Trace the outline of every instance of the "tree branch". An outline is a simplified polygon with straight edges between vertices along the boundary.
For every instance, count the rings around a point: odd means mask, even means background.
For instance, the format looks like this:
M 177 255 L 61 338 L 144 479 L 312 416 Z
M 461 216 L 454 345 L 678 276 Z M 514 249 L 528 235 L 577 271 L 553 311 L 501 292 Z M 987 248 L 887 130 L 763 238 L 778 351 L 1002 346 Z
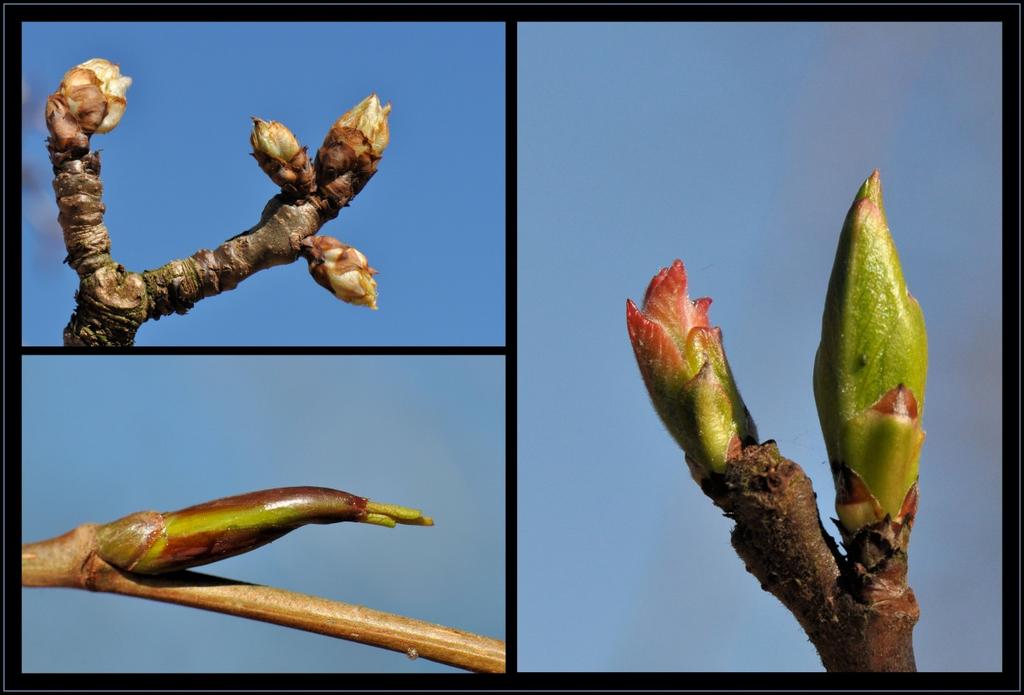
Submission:
M 159 268 L 142 272 L 128 271 L 112 257 L 109 231 L 103 222 L 105 207 L 103 203 L 99 152 L 88 152 L 78 156 L 55 152 L 51 143 L 51 157 L 54 161 L 54 187 L 60 212 L 58 220 L 63 232 L 68 255 L 65 260 L 79 274 L 80 284 L 76 297 L 77 306 L 64 333 L 65 345 L 132 345 L 138 328 L 146 321 L 175 313 L 184 314 L 199 300 L 231 290 L 256 272 L 297 260 L 301 251 L 300 241 L 317 233 L 323 225 L 338 213 L 332 206 L 312 195 L 300 203 L 278 195 L 268 202 L 258 223 L 250 229 L 224 242 L 214 250 L 201 249 L 188 258 L 174 260 Z
M 257 225 L 223 243 L 214 250 L 201 249 L 188 258 L 175 260 L 159 268 L 141 273 L 149 299 L 147 318 L 157 319 L 172 313 L 184 314 L 198 301 L 236 288 L 238 284 L 255 273 L 268 268 L 294 262 L 300 254 L 302 240 L 317 233 L 326 220 L 314 203 L 290 204 L 280 196 L 276 196 L 268 202 Z
M 22 546 L 22 585 L 28 587 L 63 587 L 108 592 L 190 606 L 299 629 L 379 647 L 477 672 L 503 673 L 505 669 L 505 648 L 503 642 L 464 631 L 358 606 L 270 587 L 244 583 L 189 571 L 156 576 L 146 576 L 120 570 L 107 563 L 96 554 L 96 524 L 85 524 L 59 537 Z
M 906 544 L 910 529 L 881 522 L 865 529 L 855 537 L 843 539 L 848 554 L 844 557 L 820 522 L 813 486 L 799 465 L 781 456 L 775 442 L 746 446 L 738 457 L 728 462 L 724 476 L 715 475 L 702 486 L 706 494 L 736 522 L 731 542 L 750 573 L 759 580 L 763 589 L 773 594 L 793 613 L 815 646 L 827 671 L 916 671 L 911 634 L 919 615 L 919 607 L 906 579 Z
M 184 314 L 201 299 L 229 291 L 256 272 L 292 262 L 305 252 L 311 263 L 323 261 L 303 250 L 302 241 L 316 233 L 348 205 L 374 174 L 389 139 L 387 121 L 390 105 L 381 107 L 375 93 L 344 114 L 331 127 L 313 163 L 290 131 L 281 124 L 254 119 L 254 130 L 250 138 L 256 161 L 282 191 L 267 204 L 257 225 L 211 250 L 201 249 L 188 258 L 174 260 L 154 270 L 132 273 L 112 258 L 110 233 L 105 225 L 99 152 L 90 151 L 92 134 L 113 130 L 125 110 L 124 92 L 132 81 L 106 60 L 93 60 L 69 70 L 57 91 L 49 96 L 46 109 L 47 147 L 54 173 L 53 181 L 67 253 L 66 262 L 78 273 L 80 284 L 76 296 L 76 308 L 64 332 L 65 346 L 131 346 L 142 322 L 175 313 Z M 374 297 L 348 296 L 327 283 L 326 287 L 343 300 L 375 307 Z M 355 269 L 368 277 L 373 274 L 360 254 L 361 264 L 342 264 L 336 269 L 339 273 Z

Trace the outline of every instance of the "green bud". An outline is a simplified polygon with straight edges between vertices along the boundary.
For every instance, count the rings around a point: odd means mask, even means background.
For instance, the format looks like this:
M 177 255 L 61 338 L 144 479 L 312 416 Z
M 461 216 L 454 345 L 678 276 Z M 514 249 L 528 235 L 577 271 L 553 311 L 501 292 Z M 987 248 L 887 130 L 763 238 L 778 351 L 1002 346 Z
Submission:
M 916 499 L 919 455 L 924 436 L 919 419 L 923 410 L 927 367 L 927 340 L 922 310 L 908 291 L 886 219 L 879 175 L 876 170 L 859 190 L 843 226 L 828 288 L 822 323 L 822 335 L 814 365 L 814 390 L 820 422 L 837 487 L 837 513 L 849 533 L 888 517 L 899 523 L 916 512 L 916 505 L 905 508 L 904 503 Z
M 646 292 L 642 309 L 627 299 L 627 329 L 641 373 L 654 406 L 666 427 L 684 451 L 693 477 L 700 482 L 713 473 L 723 473 L 728 460 L 736 456 L 745 440 L 757 440 L 756 428 L 740 396 L 723 349 L 721 329 L 710 326 L 707 313 L 711 301 L 708 297 L 692 300 L 688 296 L 686 271 L 681 261 L 676 260 L 670 268 L 662 269 L 652 280 Z
M 319 487 L 288 487 L 260 491 L 211 501 L 175 512 L 139 512 L 101 526 L 97 532 L 98 554 L 102 559 L 123 570 L 144 574 L 159 574 L 210 563 L 246 552 L 271 542 L 305 524 L 323 524 L 352 521 L 392 527 L 398 524 L 431 526 L 433 521 L 416 510 L 394 505 L 378 503 L 342 491 Z

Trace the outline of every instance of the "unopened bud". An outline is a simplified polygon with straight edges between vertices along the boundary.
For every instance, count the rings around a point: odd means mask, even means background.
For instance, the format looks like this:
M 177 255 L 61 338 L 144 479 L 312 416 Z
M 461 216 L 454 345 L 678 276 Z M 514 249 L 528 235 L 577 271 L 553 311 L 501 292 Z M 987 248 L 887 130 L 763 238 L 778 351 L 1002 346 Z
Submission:
M 315 281 L 343 301 L 376 309 L 377 289 L 373 276 L 378 272 L 368 265 L 366 257 L 355 248 L 344 244 L 333 237 L 318 235 L 303 240 L 303 251 L 309 263 L 309 270 Z
M 365 137 L 374 154 L 379 158 L 389 143 L 389 136 L 388 117 L 392 108 L 390 103 L 382 107 L 377 94 L 373 93 L 340 117 L 335 123 L 333 127 L 344 127 L 359 130 Z
M 845 530 L 850 533 L 888 518 L 897 523 L 911 521 L 916 512 L 918 467 L 924 433 L 919 422 L 924 405 L 927 364 L 927 339 L 922 310 L 907 288 L 886 218 L 877 170 L 861 187 L 848 214 L 841 234 L 828 288 L 822 324 L 822 335 L 814 365 L 814 391 L 821 425 L 837 489 L 836 511 Z
M 288 162 L 300 149 L 299 143 L 292 132 L 282 123 L 275 121 L 264 121 L 256 117 L 252 117 L 254 125 L 250 140 L 254 151 L 262 153 L 283 162 Z
M 687 278 L 683 263 L 677 259 L 670 268 L 663 269 L 652 280 L 646 292 L 642 311 L 631 300 L 627 300 L 627 327 L 641 373 L 655 408 L 665 425 L 684 451 L 693 477 L 700 481 L 712 473 L 723 473 L 728 460 L 738 455 L 745 440 L 757 440 L 756 428 L 740 396 L 724 352 L 720 328 L 709 326 L 707 311 L 711 301 L 708 297 L 690 301 L 687 292 Z
M 175 512 L 138 512 L 101 526 L 97 532 L 98 555 L 107 562 L 123 570 L 144 574 L 161 574 L 210 563 L 246 552 L 271 542 L 305 524 L 325 524 L 350 521 L 393 527 L 397 524 L 432 526 L 433 521 L 418 510 L 376 502 L 338 490 L 319 487 L 287 487 L 260 491 L 211 501 Z
M 300 145 L 293 133 L 282 123 L 275 121 L 264 121 L 256 117 L 252 117 L 254 126 L 250 136 L 250 142 L 253 148 L 252 154 L 263 171 L 284 191 L 295 198 L 303 198 L 315 190 L 315 177 L 306 149 Z
M 88 151 L 89 145 L 88 135 L 84 132 L 78 120 L 72 113 L 65 97 L 58 93 L 54 93 L 48 97 L 45 109 L 45 118 L 48 129 L 51 135 L 50 141 L 53 148 L 58 152 L 64 153 L 75 150 L 83 152 Z
M 316 156 L 315 164 L 317 183 L 325 198 L 337 209 L 346 206 L 349 200 L 359 192 L 376 171 L 378 163 L 389 141 L 388 118 L 392 105 L 381 106 L 376 94 L 372 94 L 344 114 L 331 126 Z
M 132 82 L 131 78 L 120 74 L 119 66 L 104 59 L 97 58 L 85 62 L 73 68 L 66 73 L 60 86 L 59 92 L 66 100 L 70 113 L 76 117 L 83 131 L 87 134 L 109 132 L 118 124 L 126 108 L 126 92 Z

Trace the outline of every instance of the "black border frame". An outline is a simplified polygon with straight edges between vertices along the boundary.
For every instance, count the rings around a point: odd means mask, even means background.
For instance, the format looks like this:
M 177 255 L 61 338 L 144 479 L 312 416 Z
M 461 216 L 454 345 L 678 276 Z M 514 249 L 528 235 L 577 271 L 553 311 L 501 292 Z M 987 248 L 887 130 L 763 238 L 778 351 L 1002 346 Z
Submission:
M 288 21 L 494 21 L 506 25 L 506 345 L 497 347 L 231 348 L 153 348 L 91 351 L 56 348 L 34 348 L 21 346 L 20 234 L 4 234 L 4 486 L 5 588 L 4 666 L 4 690 L 303 690 L 374 689 L 409 690 L 521 690 L 539 688 L 563 690 L 850 690 L 1021 691 L 1020 662 L 1020 310 L 1020 3 L 993 4 L 805 5 L 672 5 L 668 4 L 532 5 L 262 5 L 248 6 L 148 5 L 61 6 L 60 21 L 239 21 L 277 21 L 286 10 Z M 992 21 L 1003 26 L 1004 383 L 1017 386 L 1004 396 L 1003 571 L 1003 671 L 992 673 L 845 674 L 806 673 L 516 673 L 516 591 L 512 587 L 506 599 L 507 675 L 468 675 L 346 674 L 343 689 L 334 674 L 160 674 L 20 674 L 20 603 L 14 570 L 20 538 L 20 431 L 21 357 L 28 355 L 73 354 L 332 354 L 505 355 L 507 435 L 516 433 L 516 268 L 517 22 L 569 22 L 696 21 Z M 5 78 L 20 67 L 20 23 L 55 19 L 50 5 L 4 5 Z M 5 171 L 5 227 L 20 230 L 19 183 L 10 175 L 20 163 L 14 128 L 6 127 L 10 113 L 5 109 L 6 166 Z M 506 527 L 507 577 L 516 578 L 516 504 L 509 504 Z M 517 499 L 515 466 L 506 466 L 506 488 L 511 502 Z M 17 103 L 16 80 L 6 78 L 5 104 Z M 516 438 L 507 436 L 509 458 L 516 460 Z

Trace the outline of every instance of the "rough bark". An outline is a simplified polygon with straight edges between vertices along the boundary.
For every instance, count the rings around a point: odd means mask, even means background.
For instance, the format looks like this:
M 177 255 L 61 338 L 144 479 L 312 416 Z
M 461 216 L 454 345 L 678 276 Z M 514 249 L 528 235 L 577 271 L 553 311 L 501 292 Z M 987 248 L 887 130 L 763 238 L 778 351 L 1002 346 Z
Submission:
M 759 580 L 763 589 L 777 597 L 795 616 L 820 654 L 827 671 L 916 671 L 911 634 L 920 614 L 918 605 L 907 581 L 906 547 L 910 528 L 882 522 L 844 539 L 845 556 L 820 523 L 813 485 L 798 464 L 781 456 L 774 442 L 744 447 L 740 456 L 727 464 L 724 476 L 715 476 L 703 485 L 704 492 L 736 522 L 731 542 L 749 572 Z
M 139 328 L 145 321 L 187 312 L 198 301 L 236 288 L 242 281 L 261 270 L 296 261 L 302 252 L 301 241 L 317 233 L 326 222 L 336 217 L 374 174 L 380 157 L 354 156 L 319 174 L 316 191 L 290 194 L 288 187 L 268 202 L 257 225 L 212 249 L 201 249 L 187 258 L 173 260 L 156 269 L 138 272 L 128 270 L 111 256 L 111 237 L 103 221 L 105 211 L 99 152 L 90 151 L 90 138 L 67 112 L 50 109 L 46 122 L 52 136 L 46 141 L 54 173 L 53 183 L 67 254 L 65 261 L 77 272 L 80 284 L 75 296 L 76 307 L 62 335 L 66 346 L 131 346 Z M 349 140 L 366 139 L 359 131 L 344 129 Z

